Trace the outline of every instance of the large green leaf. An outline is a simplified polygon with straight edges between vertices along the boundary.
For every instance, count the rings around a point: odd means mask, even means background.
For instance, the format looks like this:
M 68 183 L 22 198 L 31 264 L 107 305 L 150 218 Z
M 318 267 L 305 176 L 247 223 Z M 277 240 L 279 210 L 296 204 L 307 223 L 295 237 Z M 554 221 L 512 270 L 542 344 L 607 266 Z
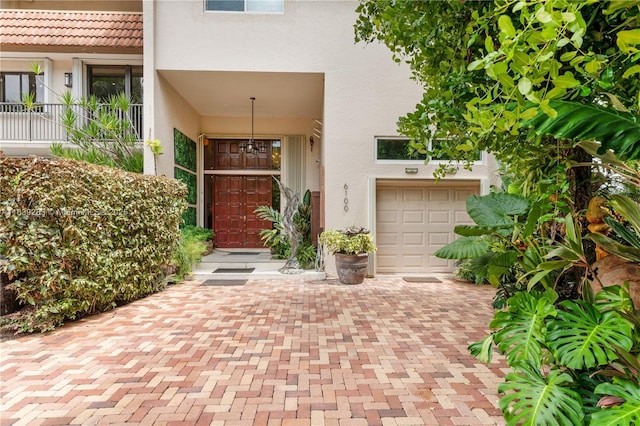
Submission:
M 640 249 L 622 244 L 606 236 L 596 233 L 591 233 L 584 237 L 594 242 L 608 252 L 633 262 L 640 262 Z
M 640 388 L 633 381 L 617 378 L 613 378 L 613 383 L 602 383 L 596 387 L 595 393 L 599 394 L 615 396 L 622 398 L 625 402 L 618 406 L 608 408 L 604 408 L 600 411 L 592 414 L 592 424 L 602 426 L 621 426 L 632 425 L 637 426 L 640 422 Z
M 551 370 L 545 378 L 536 366 L 529 362 L 524 362 L 515 368 L 516 372 L 506 374 L 505 383 L 500 384 L 498 389 L 500 393 L 508 392 L 500 399 L 499 404 L 508 425 L 564 425 L 571 426 L 583 424 L 584 412 L 580 395 L 570 388 L 572 381 L 571 375 L 559 370 Z
M 487 253 L 489 249 L 489 243 L 485 238 L 471 237 L 460 237 L 453 242 L 446 245 L 435 252 L 434 256 L 447 259 L 456 259 L 460 260 L 478 257 L 485 253 Z
M 629 351 L 633 343 L 631 325 L 617 313 L 613 311 L 601 312 L 592 304 L 579 300 L 561 302 L 563 310 L 559 310 L 556 319 L 549 321 L 547 338 L 549 346 L 554 352 L 556 357 L 561 365 L 575 369 L 591 368 L 600 365 L 604 365 L 618 357 L 611 348 L 614 344 Z
M 634 228 L 640 234 L 640 204 L 629 197 L 619 194 L 615 194 L 610 196 L 610 201 L 615 211 L 624 217 Z
M 600 146 L 597 150 L 598 154 L 603 154 L 610 149 L 620 158 L 624 160 L 640 160 L 640 122 L 637 115 L 595 105 L 576 102 L 557 100 L 553 100 L 548 104 L 558 113 L 556 118 L 551 118 L 541 111 L 534 117 L 521 123 L 525 127 L 532 127 L 537 134 L 543 134 L 552 135 L 558 138 L 567 139 L 578 141 L 589 140 L 600 142 Z
M 527 213 L 529 206 L 529 201 L 525 198 L 519 195 L 504 193 L 491 193 L 483 196 L 479 196 L 473 195 L 467 198 L 466 203 L 467 212 L 477 225 L 484 227 L 501 227 L 513 225 L 514 221 L 510 216 L 523 215 Z
M 494 335 L 494 341 L 501 352 L 506 355 L 508 364 L 513 366 L 525 361 L 531 362 L 537 366 L 541 366 L 543 350 L 546 344 L 545 333 L 545 319 L 556 316 L 556 310 L 547 293 L 533 292 L 518 292 L 508 300 L 508 310 L 497 312 L 490 324 L 491 329 L 498 329 Z
M 627 243 L 632 246 L 640 249 L 640 237 L 635 233 L 621 223 L 610 217 L 606 217 L 604 220 L 607 225 L 623 240 Z
M 454 233 L 461 236 L 475 236 L 490 235 L 496 232 L 494 228 L 482 227 L 470 225 L 458 225 L 454 227 Z

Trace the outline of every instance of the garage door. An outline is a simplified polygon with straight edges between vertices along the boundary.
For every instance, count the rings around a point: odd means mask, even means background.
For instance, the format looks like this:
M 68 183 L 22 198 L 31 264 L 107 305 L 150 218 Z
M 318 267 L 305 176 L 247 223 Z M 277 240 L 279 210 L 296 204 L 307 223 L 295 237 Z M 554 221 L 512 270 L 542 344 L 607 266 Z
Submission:
M 466 198 L 470 195 L 479 193 L 479 182 L 462 183 L 423 181 L 385 181 L 377 183 L 376 206 L 376 237 L 378 249 L 376 257 L 376 273 L 412 273 L 451 272 L 456 269 L 455 261 L 437 258 L 432 253 L 457 238 L 453 231 L 454 226 L 460 224 L 473 224 L 466 212 Z

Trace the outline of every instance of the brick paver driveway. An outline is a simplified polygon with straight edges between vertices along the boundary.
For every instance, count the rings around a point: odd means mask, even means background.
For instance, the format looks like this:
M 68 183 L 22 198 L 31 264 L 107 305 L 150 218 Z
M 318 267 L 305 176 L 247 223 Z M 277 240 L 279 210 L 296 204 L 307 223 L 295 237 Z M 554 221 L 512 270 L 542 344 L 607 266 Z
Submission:
M 449 281 L 441 283 L 409 283 L 395 277 L 368 279 L 362 285 L 344 286 L 332 280 L 317 282 L 254 280 L 237 287 L 203 286 L 201 282 L 186 282 L 116 310 L 74 323 L 46 335 L 35 335 L 2 342 L 0 409 L 3 425 L 83 425 L 106 424 L 205 425 L 444 425 L 504 424 L 497 405 L 496 388 L 506 370 L 504 364 L 483 365 L 468 355 L 467 344 L 483 337 L 492 313 L 490 303 L 494 289 Z

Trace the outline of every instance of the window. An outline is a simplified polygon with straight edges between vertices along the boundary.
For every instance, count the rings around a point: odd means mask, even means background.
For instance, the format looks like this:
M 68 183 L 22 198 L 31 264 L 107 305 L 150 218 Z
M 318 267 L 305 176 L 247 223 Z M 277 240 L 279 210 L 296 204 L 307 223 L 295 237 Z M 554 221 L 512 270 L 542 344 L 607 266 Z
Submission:
M 23 103 L 27 94 L 34 96 L 34 101 L 41 104 L 44 100 L 44 86 L 41 75 L 36 76 L 33 72 L 2 72 L 0 75 L 0 101 L 8 103 Z
M 205 10 L 210 11 L 242 12 L 274 13 L 282 13 L 284 9 L 284 0 L 205 0 Z
M 404 138 L 376 138 L 377 146 L 377 160 L 398 160 L 402 161 L 413 160 L 423 161 L 427 158 L 425 154 L 420 154 L 417 152 L 410 153 L 410 143 L 408 139 Z
M 406 138 L 376 138 L 376 159 L 379 160 L 402 161 L 425 161 L 427 158 L 426 154 L 420 154 L 417 152 L 410 153 L 410 141 Z M 447 161 L 451 159 L 446 156 L 443 155 L 435 157 L 431 157 L 431 161 Z M 435 140 L 430 144 L 432 149 L 438 148 L 442 140 Z M 480 152 L 478 150 L 474 158 L 478 162 L 481 158 Z
M 143 66 L 121 66 L 88 66 L 89 90 L 89 95 L 94 95 L 100 102 L 105 102 L 111 97 L 124 92 L 132 103 L 139 104 L 143 103 L 143 94 L 142 90 L 143 76 Z

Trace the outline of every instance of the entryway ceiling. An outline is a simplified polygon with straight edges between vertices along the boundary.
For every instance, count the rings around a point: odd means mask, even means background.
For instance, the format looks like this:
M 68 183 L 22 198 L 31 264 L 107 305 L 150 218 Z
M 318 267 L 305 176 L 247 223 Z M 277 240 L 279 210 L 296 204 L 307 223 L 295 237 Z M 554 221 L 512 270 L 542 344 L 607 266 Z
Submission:
M 158 71 L 189 104 L 202 116 L 243 117 L 250 115 L 251 109 L 250 97 L 255 97 L 255 117 L 299 117 L 322 118 L 324 87 L 324 76 L 320 73 L 285 73 L 261 72 L 192 71 L 162 70 Z

